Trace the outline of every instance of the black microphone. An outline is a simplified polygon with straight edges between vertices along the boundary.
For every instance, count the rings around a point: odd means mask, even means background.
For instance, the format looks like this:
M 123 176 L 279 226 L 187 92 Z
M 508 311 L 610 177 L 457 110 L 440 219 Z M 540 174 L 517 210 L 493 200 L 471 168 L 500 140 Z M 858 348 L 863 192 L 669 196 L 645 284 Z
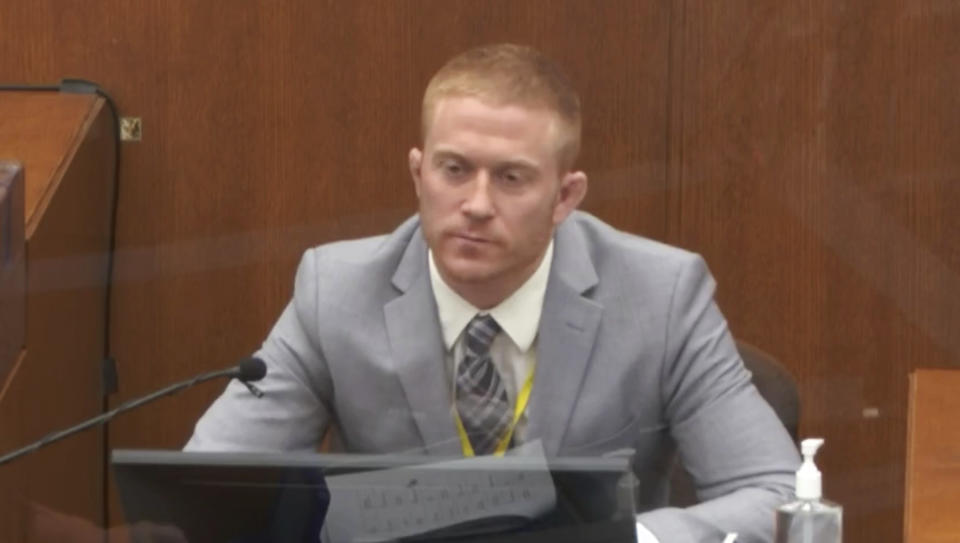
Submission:
M 169 386 L 140 398 L 128 401 L 112 410 L 87 420 L 70 428 L 49 434 L 38 441 L 4 455 L 0 459 L 0 466 L 55 442 L 92 427 L 106 423 L 119 414 L 138 407 L 164 396 L 171 395 L 200 383 L 210 380 L 225 377 L 238 379 L 258 398 L 263 396 L 263 392 L 251 383 L 262 379 L 267 373 L 266 365 L 260 358 L 250 357 L 242 360 L 235 366 L 229 368 L 201 374 L 190 379 Z
M 260 358 L 251 357 L 243 359 L 236 367 L 237 372 L 236 378 L 244 383 L 248 383 L 258 381 L 264 378 L 267 372 L 266 364 Z

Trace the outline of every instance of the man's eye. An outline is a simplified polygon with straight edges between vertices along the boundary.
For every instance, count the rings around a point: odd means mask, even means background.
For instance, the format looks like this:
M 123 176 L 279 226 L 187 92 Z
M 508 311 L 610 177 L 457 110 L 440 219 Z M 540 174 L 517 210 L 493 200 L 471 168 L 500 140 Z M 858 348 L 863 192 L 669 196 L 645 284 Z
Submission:
M 514 171 L 506 171 L 501 174 L 501 178 L 506 182 L 510 184 L 518 184 L 524 181 L 525 177 L 518 172 Z
M 443 170 L 446 174 L 454 176 L 459 175 L 463 173 L 464 169 L 460 164 L 454 163 L 447 163 L 442 166 Z

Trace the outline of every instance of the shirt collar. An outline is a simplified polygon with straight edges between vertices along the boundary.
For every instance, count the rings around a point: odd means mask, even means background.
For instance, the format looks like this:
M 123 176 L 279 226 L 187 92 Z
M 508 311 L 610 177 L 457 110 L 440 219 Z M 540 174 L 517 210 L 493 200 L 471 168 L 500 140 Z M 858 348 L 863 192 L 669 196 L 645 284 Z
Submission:
M 536 337 L 553 256 L 553 240 L 551 240 L 538 267 L 528 280 L 504 301 L 488 311 L 482 311 L 464 299 L 445 283 L 436 266 L 432 252 L 428 250 L 428 255 L 430 279 L 438 309 L 438 316 L 446 349 L 450 350 L 470 321 L 479 313 L 489 313 L 506 333 L 522 353 L 528 351 Z

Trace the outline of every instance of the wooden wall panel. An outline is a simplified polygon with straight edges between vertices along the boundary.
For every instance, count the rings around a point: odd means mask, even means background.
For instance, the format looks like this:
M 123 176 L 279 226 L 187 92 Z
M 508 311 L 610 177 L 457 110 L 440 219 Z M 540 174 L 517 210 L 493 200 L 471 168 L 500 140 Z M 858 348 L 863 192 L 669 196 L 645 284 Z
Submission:
M 26 189 L 26 242 L 25 348 L 0 391 L 0 451 L 7 453 L 102 412 L 101 364 L 105 326 L 105 296 L 110 197 L 114 158 L 113 125 L 101 99 L 87 95 L 0 92 L 0 155 L 15 157 L 23 163 Z M 45 508 L 98 524 L 104 520 L 104 442 L 102 429 L 94 429 L 45 447 L 0 468 L 0 538 L 4 541 L 47 541 L 34 530 L 40 523 L 33 513 Z
M 623 228 L 662 238 L 665 234 L 665 175 L 670 4 L 621 0 L 599 4 L 575 1 L 314 1 L 225 3 L 201 0 L 75 3 L 52 0 L 5 1 L 0 35 L 18 34 L 23 40 L 4 46 L 2 78 L 24 82 L 50 82 L 76 75 L 99 82 L 114 96 L 123 114 L 143 118 L 143 142 L 124 145 L 112 329 L 121 389 L 113 404 L 206 369 L 227 365 L 256 348 L 289 298 L 295 267 L 304 248 L 329 240 L 385 232 L 415 211 L 415 200 L 406 164 L 407 151 L 419 141 L 419 104 L 426 81 L 445 59 L 468 47 L 501 40 L 529 43 L 547 51 L 565 66 L 584 97 L 585 143 L 581 164 L 593 178 L 586 207 Z M 111 447 L 178 447 L 184 443 L 196 418 L 223 387 L 215 383 L 129 414 L 110 425 Z
M 922 369 L 913 372 L 910 377 L 906 474 L 904 541 L 908 543 L 942 543 L 960 540 L 960 520 L 956 513 L 960 497 L 960 426 L 956 422 L 956 414 L 960 407 L 960 371 Z
M 847 541 L 899 541 L 901 530 L 907 375 L 914 366 L 949 366 L 960 361 L 960 283 L 960 219 L 960 157 L 960 104 L 955 90 L 960 79 L 960 57 L 955 38 L 960 27 L 960 6 L 941 2 L 888 2 L 685 2 L 675 19 L 671 88 L 670 239 L 704 254 L 720 281 L 719 298 L 736 334 L 778 356 L 799 378 L 803 404 L 802 433 L 827 437 L 821 460 L 827 495 L 844 504 Z
M 430 74 L 451 54 L 478 43 L 508 39 L 535 44 L 563 63 L 584 95 L 585 145 L 582 164 L 593 180 L 585 207 L 621 227 L 702 251 L 720 281 L 719 299 L 737 334 L 780 357 L 801 380 L 805 433 L 824 433 L 828 492 L 848 506 L 848 541 L 895 541 L 899 533 L 907 370 L 918 364 L 948 365 L 957 361 L 958 280 L 958 177 L 960 61 L 954 37 L 960 28 L 956 3 L 930 0 L 752 2 L 416 1 L 225 3 L 198 0 L 78 3 L 16 0 L 3 3 L 0 34 L 22 36 L 0 53 L 4 79 L 43 82 L 76 75 L 99 81 L 115 96 L 123 112 L 144 119 L 144 142 L 124 145 L 113 332 L 121 374 L 121 400 L 202 370 L 227 364 L 256 347 L 289 295 L 294 267 L 302 250 L 321 241 L 385 231 L 416 208 L 405 167 L 406 150 L 416 143 L 420 93 Z M 221 388 L 210 385 L 126 417 L 110 427 L 112 446 L 169 448 L 184 442 L 193 420 Z M 863 419 L 863 408 L 878 408 L 880 416 Z

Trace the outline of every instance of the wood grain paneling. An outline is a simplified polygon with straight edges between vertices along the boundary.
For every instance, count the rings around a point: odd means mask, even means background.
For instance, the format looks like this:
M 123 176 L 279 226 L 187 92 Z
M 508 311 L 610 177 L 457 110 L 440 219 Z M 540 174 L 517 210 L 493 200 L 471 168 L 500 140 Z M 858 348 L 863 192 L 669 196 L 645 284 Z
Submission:
M 0 115 L 6 129 L 0 131 L 0 155 L 15 157 L 23 163 L 29 216 L 21 217 L 27 227 L 25 348 L 0 392 L 0 449 L 5 453 L 102 412 L 103 401 L 100 378 L 103 340 L 110 197 L 114 154 L 113 129 L 103 101 L 95 96 L 1 92 Z M 29 514 L 37 505 L 97 523 L 104 522 L 104 438 L 100 430 L 90 430 L 32 453 L 0 468 L 0 506 L 4 541 L 36 541 Z
M 904 541 L 908 543 L 944 543 L 960 540 L 960 520 L 957 516 L 957 506 L 960 501 L 960 426 L 956 422 L 956 414 L 960 409 L 960 369 L 940 370 L 919 369 L 910 375 L 909 409 L 907 451 Z
M 289 296 L 294 268 L 302 249 L 324 241 L 385 231 L 416 209 L 405 166 L 406 149 L 416 144 L 420 94 L 430 74 L 453 53 L 484 42 L 510 40 L 535 44 L 565 65 L 583 94 L 585 143 L 581 164 L 592 178 L 585 207 L 620 227 L 702 251 L 720 282 L 719 299 L 737 334 L 779 357 L 799 378 L 804 406 L 804 433 L 824 433 L 827 491 L 847 506 L 848 541 L 895 541 L 900 533 L 906 372 L 917 364 L 947 365 L 956 362 L 960 252 L 958 173 L 960 60 L 956 45 L 960 8 L 942 0 L 749 2 L 657 1 L 411 1 L 230 3 L 195 0 L 79 3 L 15 0 L 4 3 L 0 34 L 22 36 L 0 53 L 5 78 L 43 83 L 77 75 L 98 81 L 113 94 L 124 113 L 144 119 L 144 141 L 124 146 L 112 330 L 122 378 L 119 401 L 197 372 L 228 363 L 256 348 Z M 111 426 L 112 446 L 173 447 L 185 441 L 192 422 L 222 386 L 210 385 L 127 416 Z M 878 408 L 879 417 L 863 419 L 863 408 Z
M 822 460 L 827 494 L 844 505 L 847 541 L 898 541 L 901 531 L 907 372 L 917 365 L 951 365 L 960 360 L 960 277 L 960 201 L 957 183 L 960 173 L 960 105 L 955 90 L 960 71 L 955 35 L 960 26 L 960 9 L 942 2 L 771 2 L 689 2 L 675 19 L 670 152 L 671 240 L 704 254 L 720 281 L 719 298 L 735 333 L 777 355 L 798 376 L 803 403 L 802 434 L 826 437 Z
M 89 115 L 92 101 L 91 96 L 41 92 L 37 93 L 3 91 L 0 97 L 4 114 L 0 120 L 0 133 L 6 134 L 2 139 L 2 152 L 7 157 L 17 157 L 30 165 L 29 177 L 36 182 L 26 183 L 24 199 L 24 215 L 29 218 L 25 235 L 29 238 L 45 214 L 46 209 L 62 178 L 63 169 L 69 166 L 69 151 Z M 55 129 L 64 126 L 72 127 L 66 131 Z
M 144 29 L 164 20 L 166 29 L 157 42 L 130 35 L 121 54 L 148 60 L 153 84 L 127 88 L 133 81 L 148 81 L 123 74 L 129 63 L 118 60 L 115 75 L 100 80 L 117 95 L 122 109 L 144 117 L 145 141 L 125 148 L 119 236 L 115 346 L 121 369 L 121 398 L 213 366 L 223 365 L 256 348 L 288 297 L 294 268 L 302 249 L 322 241 L 387 231 L 416 209 L 406 166 L 406 151 L 418 141 L 419 100 L 428 77 L 445 58 L 467 46 L 510 38 L 537 44 L 570 65 L 571 76 L 585 87 L 605 90 L 590 93 L 584 166 L 597 172 L 588 208 L 611 216 L 621 226 L 658 235 L 664 228 L 662 200 L 666 87 L 666 10 L 656 5 L 629 10 L 621 23 L 609 29 L 607 23 L 619 10 L 599 14 L 580 3 L 398 3 L 356 4 L 338 2 L 323 6 L 308 2 L 225 11 L 215 4 L 200 2 L 185 4 L 156 3 L 154 11 L 117 5 L 128 25 Z M 113 444 L 129 446 L 176 446 L 187 438 L 191 422 L 221 387 L 215 385 L 151 407 L 116 423 Z M 628 41 L 638 54 L 613 71 L 595 58 L 615 59 Z M 618 36 L 617 41 L 585 50 L 576 45 L 601 32 Z M 626 112 L 619 105 L 628 101 L 637 105 Z M 560 41 L 554 34 L 582 37 Z
M 625 228 L 661 238 L 665 233 L 664 205 L 669 4 L 660 2 L 498 1 L 305 1 L 231 4 L 198 0 L 76 3 L 16 0 L 4 4 L 0 35 L 17 34 L 23 40 L 5 46 L 3 78 L 46 83 L 69 75 L 98 81 L 114 96 L 123 114 L 143 118 L 143 142 L 123 146 L 112 338 L 120 372 L 120 401 L 207 369 L 226 365 L 256 348 L 289 298 L 295 266 L 304 248 L 329 240 L 387 232 L 416 209 L 406 164 L 407 150 L 418 143 L 420 99 L 428 78 L 447 58 L 471 46 L 504 39 L 536 45 L 563 63 L 583 95 L 585 141 L 581 165 L 593 178 L 586 208 Z M 111 424 L 110 444 L 125 447 L 178 447 L 185 442 L 195 420 L 223 386 L 212 384 L 132 413 Z

